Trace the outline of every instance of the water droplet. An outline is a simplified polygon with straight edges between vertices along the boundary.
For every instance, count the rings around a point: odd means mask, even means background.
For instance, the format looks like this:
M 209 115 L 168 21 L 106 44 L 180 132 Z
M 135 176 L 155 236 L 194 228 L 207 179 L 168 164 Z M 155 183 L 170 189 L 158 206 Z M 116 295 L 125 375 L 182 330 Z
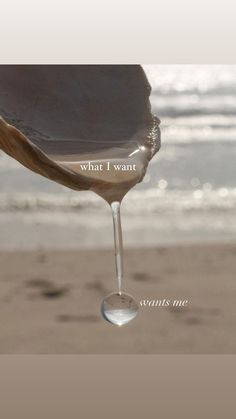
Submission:
M 101 311 L 104 318 L 111 323 L 115 325 L 121 326 L 129 322 L 135 318 L 137 314 L 138 310 L 138 305 L 132 296 L 128 294 L 124 293 L 113 293 L 104 298 L 101 307 Z

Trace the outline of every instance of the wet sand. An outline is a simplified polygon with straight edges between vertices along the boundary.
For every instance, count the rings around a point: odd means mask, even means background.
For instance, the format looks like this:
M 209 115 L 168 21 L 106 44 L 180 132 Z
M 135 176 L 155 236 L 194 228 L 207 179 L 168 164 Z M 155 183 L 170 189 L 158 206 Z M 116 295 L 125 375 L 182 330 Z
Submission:
M 129 249 L 125 251 L 126 291 L 134 295 L 139 302 L 144 299 L 154 300 L 177 299 L 188 300 L 187 306 L 182 308 L 168 307 L 140 307 L 140 312 L 134 321 L 121 328 L 113 326 L 103 320 L 100 315 L 100 303 L 104 295 L 115 290 L 114 271 L 114 263 L 112 250 L 56 250 L 8 251 L 0 250 L 0 353 L 9 354 L 151 354 L 236 353 L 236 336 L 235 332 L 236 314 L 235 306 L 236 292 L 236 244 L 205 245 L 160 247 L 147 249 Z

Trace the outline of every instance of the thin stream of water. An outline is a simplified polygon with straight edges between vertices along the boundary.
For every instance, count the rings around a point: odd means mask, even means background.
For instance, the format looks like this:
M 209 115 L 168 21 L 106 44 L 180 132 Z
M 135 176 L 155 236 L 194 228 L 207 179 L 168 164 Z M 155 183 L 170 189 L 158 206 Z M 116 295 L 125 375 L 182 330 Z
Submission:
M 118 293 L 121 294 L 122 284 L 124 271 L 123 254 L 123 245 L 122 230 L 121 223 L 120 208 L 121 204 L 119 201 L 115 201 L 111 203 L 112 217 L 113 221 L 114 239 L 115 262 L 116 270 L 116 276 L 118 288 Z

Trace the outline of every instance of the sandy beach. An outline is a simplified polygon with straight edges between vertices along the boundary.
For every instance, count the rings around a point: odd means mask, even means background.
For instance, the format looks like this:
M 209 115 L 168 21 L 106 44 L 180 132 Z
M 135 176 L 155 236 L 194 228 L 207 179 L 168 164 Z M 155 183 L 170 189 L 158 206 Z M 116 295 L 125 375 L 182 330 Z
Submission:
M 104 321 L 100 314 L 100 302 L 105 295 L 115 290 L 113 250 L 64 250 L 0 251 L 0 316 L 1 320 L 0 335 L 0 353 L 7 354 L 153 354 L 236 353 L 235 316 L 236 286 L 235 282 L 236 252 L 236 244 L 212 245 L 175 246 L 139 249 L 129 249 L 125 251 L 126 291 L 134 295 L 139 302 L 145 299 L 153 300 L 174 299 L 188 300 L 187 306 L 181 308 L 142 306 L 136 319 L 125 327 L 116 327 Z

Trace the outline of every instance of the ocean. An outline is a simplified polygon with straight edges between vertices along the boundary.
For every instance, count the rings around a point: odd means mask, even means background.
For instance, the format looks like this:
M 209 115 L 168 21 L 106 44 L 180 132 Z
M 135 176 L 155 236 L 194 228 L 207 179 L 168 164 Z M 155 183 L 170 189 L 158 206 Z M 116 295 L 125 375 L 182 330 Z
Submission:
M 144 69 L 152 86 L 151 104 L 153 113 L 161 119 L 162 147 L 160 151 L 151 162 L 144 180 L 128 193 L 122 205 L 124 239 L 126 246 L 147 246 L 183 243 L 236 241 L 236 66 L 217 65 L 145 65 Z M 17 162 L 0 152 L 0 247 L 8 248 L 55 247 L 108 247 L 112 245 L 112 222 L 109 208 L 103 200 L 91 192 L 75 192 L 32 173 Z

